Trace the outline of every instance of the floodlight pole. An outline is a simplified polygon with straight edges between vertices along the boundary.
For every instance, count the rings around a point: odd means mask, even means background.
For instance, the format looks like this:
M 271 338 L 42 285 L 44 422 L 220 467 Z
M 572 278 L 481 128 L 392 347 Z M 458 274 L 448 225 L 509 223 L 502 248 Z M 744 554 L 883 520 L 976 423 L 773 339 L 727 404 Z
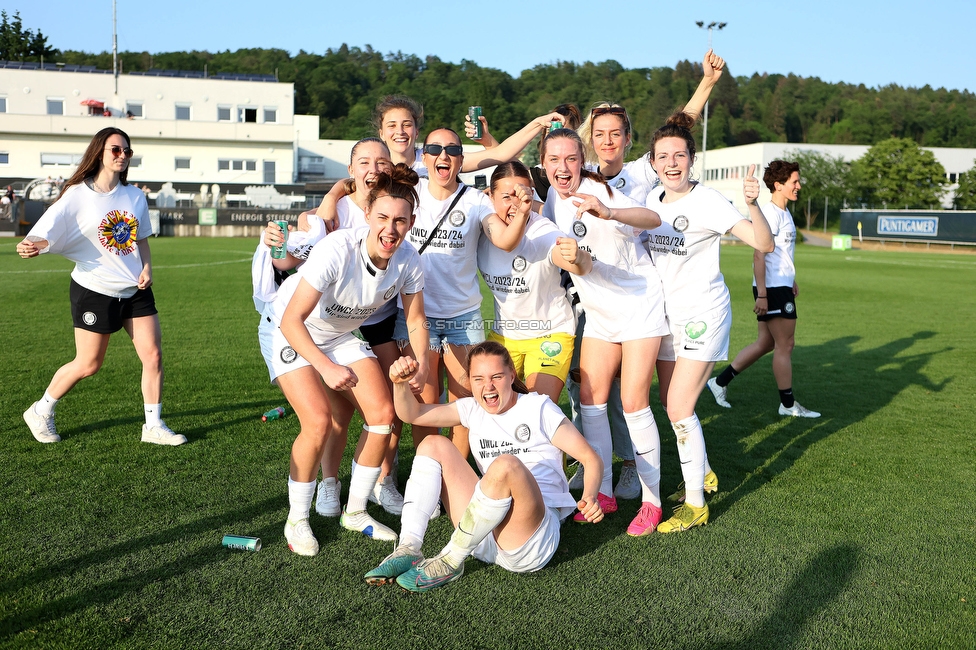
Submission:
M 702 182 L 704 182 L 706 173 L 705 163 L 707 151 L 707 136 L 708 114 L 708 101 L 706 101 L 703 112 L 703 143 L 701 159 L 702 165 L 701 169 L 702 177 Z M 696 25 L 700 28 L 705 28 L 708 32 L 708 50 L 712 50 L 712 34 L 713 28 L 720 30 L 727 26 L 727 22 L 721 22 L 713 21 L 706 26 L 703 21 L 696 21 Z
M 115 86 L 115 95 L 118 95 L 118 75 L 119 77 L 117 59 L 117 29 L 116 6 L 116 0 L 113 0 L 113 71 Z

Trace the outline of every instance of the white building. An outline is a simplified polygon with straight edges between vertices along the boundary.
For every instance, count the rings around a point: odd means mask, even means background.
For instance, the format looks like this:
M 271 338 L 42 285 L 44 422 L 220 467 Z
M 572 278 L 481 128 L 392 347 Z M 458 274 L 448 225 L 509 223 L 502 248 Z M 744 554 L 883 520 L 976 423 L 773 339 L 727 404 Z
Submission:
M 870 147 L 866 145 L 844 145 L 765 142 L 706 151 L 705 160 L 706 170 L 698 175 L 705 184 L 719 191 L 734 203 L 743 215 L 748 213 L 742 194 L 742 183 L 751 164 L 757 164 L 756 176 L 761 182 L 763 169 L 773 160 L 782 159 L 788 160 L 790 152 L 798 150 L 805 151 L 814 151 L 851 161 L 861 157 Z M 976 163 L 976 148 L 923 147 L 933 154 L 946 171 L 947 179 L 955 184 L 959 173 L 972 169 Z M 953 184 L 943 200 L 944 207 L 951 208 L 954 188 Z M 769 201 L 769 190 L 761 183 L 760 204 Z M 695 169 L 700 171 L 702 155 L 699 151 L 695 161 Z

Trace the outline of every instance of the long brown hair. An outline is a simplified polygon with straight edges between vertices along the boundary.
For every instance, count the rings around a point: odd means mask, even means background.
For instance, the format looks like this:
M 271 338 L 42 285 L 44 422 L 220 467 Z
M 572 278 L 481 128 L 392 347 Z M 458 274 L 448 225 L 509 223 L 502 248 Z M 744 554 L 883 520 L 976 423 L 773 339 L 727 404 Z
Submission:
M 470 375 L 471 360 L 477 356 L 484 356 L 491 355 L 499 357 L 502 361 L 504 366 L 513 373 L 514 379 L 512 384 L 512 388 L 515 393 L 524 394 L 528 394 L 529 391 L 523 381 L 520 379 L 515 371 L 514 363 L 508 350 L 502 345 L 495 341 L 487 340 L 476 345 L 468 352 L 465 369 L 467 374 Z
M 366 201 L 366 210 L 369 211 L 376 200 L 383 196 L 389 196 L 407 201 L 411 207 L 411 214 L 414 213 L 419 202 L 419 198 L 415 188 L 419 180 L 418 174 L 404 163 L 399 163 L 393 166 L 391 173 L 381 172 L 376 176 L 373 186 L 367 196 Z
M 691 129 L 694 125 L 697 119 L 683 112 L 677 111 L 668 118 L 665 125 L 656 130 L 652 136 L 649 151 L 650 159 L 653 163 L 655 152 L 655 145 L 660 140 L 669 137 L 674 137 L 682 139 L 686 142 L 690 158 L 693 162 L 696 154 L 696 145 Z
M 102 166 L 101 162 L 107 140 L 113 135 L 119 135 L 125 139 L 127 148 L 131 148 L 131 142 L 129 137 L 123 130 L 113 127 L 106 127 L 96 133 L 87 148 L 75 172 L 65 183 L 59 198 L 65 193 L 69 187 L 83 183 L 88 177 L 96 177 Z M 120 174 L 120 181 L 121 185 L 127 185 L 127 176 L 129 164 Z

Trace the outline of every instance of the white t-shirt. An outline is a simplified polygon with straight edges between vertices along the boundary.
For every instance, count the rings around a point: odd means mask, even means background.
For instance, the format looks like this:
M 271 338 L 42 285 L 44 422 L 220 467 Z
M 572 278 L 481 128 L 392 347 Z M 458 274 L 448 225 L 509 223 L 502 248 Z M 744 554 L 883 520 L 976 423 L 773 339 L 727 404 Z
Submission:
M 143 264 L 136 242 L 153 234 L 146 199 L 142 190 L 120 183 L 109 193 L 99 193 L 81 183 L 71 187 L 46 211 L 32 228 L 27 236 L 48 240 L 49 246 L 41 252 L 59 254 L 76 263 L 71 276 L 80 286 L 104 295 L 120 298 L 128 298 L 135 294 Z
M 696 184 L 690 192 L 673 203 L 662 203 L 663 190 L 656 190 L 648 197 L 647 207 L 661 215 L 662 225 L 648 232 L 648 246 L 663 283 L 666 308 L 669 318 L 680 320 L 727 304 L 730 298 L 720 267 L 720 241 L 722 236 L 744 218 L 722 194 L 711 188 Z
M 621 192 L 642 205 L 644 204 L 650 191 L 658 182 L 658 177 L 650 163 L 649 155 L 645 154 L 638 159 L 633 161 L 625 162 L 621 171 L 611 178 L 607 178 L 608 185 L 616 191 Z M 587 164 L 586 168 L 592 171 L 599 172 L 599 164 Z
M 545 395 L 530 393 L 523 395 L 519 394 L 517 402 L 505 413 L 491 414 L 481 408 L 474 398 L 461 398 L 455 402 L 462 425 L 469 429 L 469 445 L 480 472 L 484 475 L 493 461 L 503 454 L 513 455 L 527 467 L 538 484 L 546 506 L 559 509 L 561 519 L 576 509 L 576 500 L 569 492 L 568 482 L 563 471 L 563 453 L 550 441 L 567 416 Z
M 378 269 L 368 260 L 365 241 L 353 229 L 333 232 L 317 244 L 304 264 L 280 286 L 271 314 L 274 323 L 280 326 L 281 318 L 301 279 L 323 295 L 304 322 L 315 343 L 324 343 L 341 334 L 355 330 L 375 312 L 399 293 L 414 294 L 424 289 L 424 278 L 416 251 L 410 246 L 403 244 L 396 250 L 386 269 Z
M 420 178 L 428 178 L 428 170 L 423 161 L 423 148 L 418 146 L 415 150 L 415 162 L 410 166 L 416 172 Z
M 593 270 L 585 276 L 573 276 L 573 281 L 588 319 L 599 318 L 620 319 L 635 296 L 650 297 L 653 303 L 662 300 L 660 279 L 647 252 L 638 239 L 639 229 L 614 220 L 604 220 L 585 212 L 579 220 L 575 218 L 577 208 L 572 197 L 562 200 L 554 189 L 548 195 L 543 214 L 554 220 L 558 229 L 577 239 L 579 247 L 594 256 Z M 614 191 L 611 199 L 605 185 L 584 177 L 577 192 L 596 196 L 607 206 L 613 208 L 643 207 L 622 193 Z
M 365 212 L 352 199 L 348 194 L 337 202 L 338 230 L 349 229 L 356 233 L 358 237 L 363 237 L 369 228 L 365 218 Z M 362 324 L 367 325 L 372 325 L 380 322 L 397 312 L 397 301 L 395 297 L 379 309 Z
M 566 237 L 548 220 L 532 212 L 521 243 L 511 253 L 496 247 L 486 236 L 480 239 L 478 247 L 478 266 L 487 285 L 493 294 L 495 311 L 494 332 L 507 338 L 522 340 L 541 337 L 553 333 L 575 334 L 575 319 L 564 288 L 560 285 L 560 268 L 552 263 L 550 255 L 558 237 Z
M 781 209 L 771 202 L 762 207 L 763 214 L 769 224 L 774 240 L 775 247 L 773 252 L 766 254 L 765 259 L 765 286 L 770 287 L 792 287 L 795 279 L 795 271 L 794 258 L 796 235 L 796 229 L 792 216 L 788 210 Z M 752 286 L 756 285 L 755 277 Z
M 477 256 L 478 242 L 482 234 L 482 221 L 495 211 L 489 199 L 479 191 L 468 188 L 442 224 L 421 256 L 421 261 L 425 279 L 424 303 L 426 315 L 430 318 L 449 319 L 476 309 L 482 304 L 478 279 Z M 414 225 L 406 238 L 419 251 L 453 200 L 454 195 L 442 201 L 434 199 L 429 190 L 429 181 L 422 177 L 417 187 L 420 200 Z

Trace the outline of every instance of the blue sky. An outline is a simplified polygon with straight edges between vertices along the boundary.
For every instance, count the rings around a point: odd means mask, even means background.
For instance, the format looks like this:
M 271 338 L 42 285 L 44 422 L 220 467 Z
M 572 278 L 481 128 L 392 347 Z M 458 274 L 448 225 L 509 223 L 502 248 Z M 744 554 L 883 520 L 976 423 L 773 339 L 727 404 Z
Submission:
M 713 34 L 714 46 L 737 76 L 755 72 L 786 73 L 876 87 L 891 84 L 976 90 L 976 74 L 970 66 L 972 34 L 976 29 L 976 2 L 956 0 L 926 2 L 837 0 L 735 3 L 709 0 L 692 3 L 634 2 L 518 2 L 510 0 L 475 2 L 368 3 L 295 0 L 283 3 L 249 0 L 232 2 L 173 0 L 165 3 L 140 0 L 118 0 L 118 49 L 155 52 L 190 50 L 218 50 L 259 47 L 321 53 L 342 44 L 437 57 L 454 62 L 466 59 L 518 75 L 522 69 L 557 61 L 603 61 L 612 58 L 627 67 L 672 66 L 681 59 L 700 59 L 707 46 L 707 33 L 695 25 L 696 20 L 728 22 L 726 29 Z M 19 2 L 0 1 L 7 14 L 19 11 L 26 28 L 42 30 L 55 48 L 94 51 L 111 50 L 112 0 Z

